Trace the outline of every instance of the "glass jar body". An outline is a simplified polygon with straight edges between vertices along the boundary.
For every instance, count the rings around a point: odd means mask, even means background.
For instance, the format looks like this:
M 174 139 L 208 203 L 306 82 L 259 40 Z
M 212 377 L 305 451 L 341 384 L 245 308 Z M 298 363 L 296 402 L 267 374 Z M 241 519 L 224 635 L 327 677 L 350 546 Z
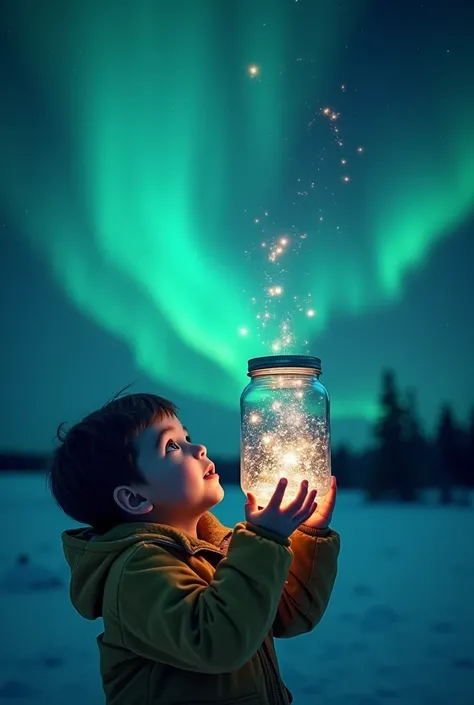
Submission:
M 320 497 L 329 491 L 331 476 L 330 436 L 330 413 L 329 396 L 316 371 L 291 368 L 277 368 L 262 371 L 253 377 L 241 395 L 241 487 L 244 493 L 251 492 L 256 496 L 259 506 L 266 506 L 272 495 L 280 478 L 285 476 L 288 480 L 283 506 L 296 497 L 302 480 L 308 480 L 310 489 L 316 488 Z

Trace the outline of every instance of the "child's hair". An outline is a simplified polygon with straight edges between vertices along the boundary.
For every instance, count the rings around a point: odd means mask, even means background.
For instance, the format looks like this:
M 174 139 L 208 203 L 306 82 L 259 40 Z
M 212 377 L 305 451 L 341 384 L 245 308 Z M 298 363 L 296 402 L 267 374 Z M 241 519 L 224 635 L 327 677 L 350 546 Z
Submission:
M 54 452 L 48 478 L 49 488 L 56 502 L 65 513 L 79 523 L 89 525 L 98 530 L 105 530 L 125 521 L 125 515 L 113 499 L 113 491 L 117 486 L 143 483 L 144 479 L 137 465 L 137 452 L 134 440 L 138 433 L 165 416 L 174 416 L 178 408 L 171 402 L 153 394 L 138 393 L 122 396 L 120 391 L 112 400 L 74 425 L 67 432 L 63 431 L 64 422 L 58 427 L 57 436 L 61 444 Z

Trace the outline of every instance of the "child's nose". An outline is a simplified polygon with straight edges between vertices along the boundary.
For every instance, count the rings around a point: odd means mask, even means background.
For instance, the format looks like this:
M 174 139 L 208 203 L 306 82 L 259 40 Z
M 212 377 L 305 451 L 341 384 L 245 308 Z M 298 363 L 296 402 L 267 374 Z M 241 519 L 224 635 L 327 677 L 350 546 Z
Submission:
M 207 449 L 204 445 L 198 444 L 197 443 L 195 447 L 196 449 L 196 455 L 198 459 L 200 459 L 207 456 Z

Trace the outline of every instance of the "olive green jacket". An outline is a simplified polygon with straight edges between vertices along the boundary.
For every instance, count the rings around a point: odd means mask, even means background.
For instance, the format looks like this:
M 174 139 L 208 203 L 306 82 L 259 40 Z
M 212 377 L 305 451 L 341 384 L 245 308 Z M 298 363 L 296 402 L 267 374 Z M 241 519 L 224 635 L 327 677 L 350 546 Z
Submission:
M 73 606 L 85 619 L 103 618 L 104 631 L 98 638 L 102 679 L 107 705 L 286 705 L 293 699 L 281 679 L 272 637 L 287 638 L 310 632 L 324 615 L 335 580 L 340 542 L 337 532 L 302 527 L 286 539 L 248 523 L 238 523 L 233 530 L 223 525 L 208 511 L 199 521 L 197 540 L 167 525 L 148 523 L 128 523 L 120 525 L 102 535 L 96 535 L 89 529 L 73 529 L 62 534 L 64 551 L 71 570 L 70 596 Z

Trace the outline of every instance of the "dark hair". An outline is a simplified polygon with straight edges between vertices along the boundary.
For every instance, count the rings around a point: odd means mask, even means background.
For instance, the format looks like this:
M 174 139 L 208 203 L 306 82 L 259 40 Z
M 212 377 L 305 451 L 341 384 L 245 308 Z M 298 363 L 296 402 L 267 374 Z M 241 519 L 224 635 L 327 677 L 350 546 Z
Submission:
M 105 530 L 125 521 L 126 517 L 113 498 L 113 489 L 122 484 L 144 483 L 144 479 L 137 465 L 137 450 L 134 441 L 139 432 L 166 416 L 176 415 L 177 408 L 172 402 L 152 394 L 139 393 L 122 396 L 120 391 L 113 399 L 101 408 L 88 415 L 64 433 L 64 423 L 59 426 L 56 436 L 62 444 L 54 451 L 48 479 L 49 488 L 56 502 L 65 513 L 79 523 L 89 525 L 99 530 Z

